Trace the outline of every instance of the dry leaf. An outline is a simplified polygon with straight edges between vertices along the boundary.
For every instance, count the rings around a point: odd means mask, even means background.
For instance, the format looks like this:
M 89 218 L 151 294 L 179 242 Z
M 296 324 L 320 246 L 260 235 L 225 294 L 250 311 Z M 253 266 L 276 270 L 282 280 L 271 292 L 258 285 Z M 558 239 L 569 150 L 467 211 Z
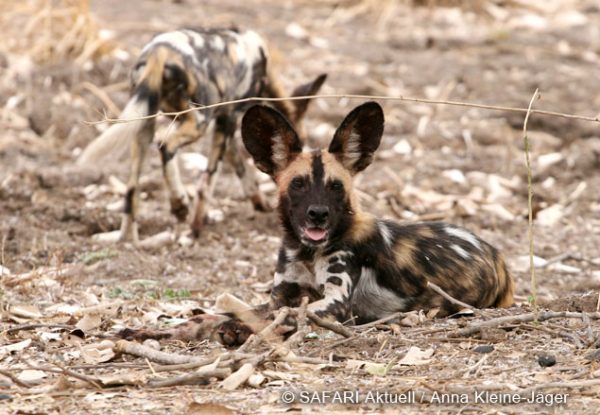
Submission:
M 430 348 L 426 350 L 422 350 L 418 347 L 412 346 L 406 353 L 398 363 L 400 365 L 406 365 L 410 366 L 415 365 L 421 365 L 428 364 L 431 360 L 434 350 Z
M 96 314 L 86 314 L 77 322 L 76 327 L 84 332 L 88 332 L 100 326 L 102 322 L 100 315 Z
M 18 379 L 24 382 L 34 382 L 42 379 L 47 377 L 47 373 L 43 371 L 39 370 L 23 370 L 17 377 L 19 378 Z
M 30 345 L 32 341 L 31 339 L 27 339 L 20 342 L 14 343 L 0 347 L 0 355 L 18 351 L 22 351 Z
M 81 355 L 85 362 L 89 364 L 96 364 L 109 361 L 115 357 L 115 354 L 113 350 L 114 345 L 113 341 L 105 340 L 103 342 L 86 345 L 81 348 Z
M 14 305 L 9 307 L 9 312 L 11 315 L 28 319 L 33 319 L 40 318 L 43 316 L 40 311 L 38 307 L 34 305 Z
M 408 313 L 400 322 L 401 325 L 408 327 L 412 327 L 417 325 L 421 323 L 421 319 L 419 315 L 416 311 L 413 311 Z
M 265 380 L 266 380 L 265 376 L 260 373 L 256 373 L 254 374 L 253 374 L 249 377 L 247 382 L 249 386 L 256 388 L 260 387 Z

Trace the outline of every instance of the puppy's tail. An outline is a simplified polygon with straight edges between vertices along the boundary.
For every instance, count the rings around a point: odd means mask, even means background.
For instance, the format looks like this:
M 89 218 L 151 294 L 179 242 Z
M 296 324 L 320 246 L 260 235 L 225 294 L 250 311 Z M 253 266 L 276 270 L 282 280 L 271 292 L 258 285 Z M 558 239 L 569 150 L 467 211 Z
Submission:
M 159 108 L 160 96 L 165 65 L 168 55 L 168 49 L 161 47 L 151 53 L 137 82 L 131 98 L 119 117 L 120 121 L 112 125 L 86 147 L 77 160 L 77 165 L 91 165 L 96 164 L 108 157 L 120 158 L 143 128 L 154 128 L 155 118 L 143 118 L 151 115 L 156 114 Z

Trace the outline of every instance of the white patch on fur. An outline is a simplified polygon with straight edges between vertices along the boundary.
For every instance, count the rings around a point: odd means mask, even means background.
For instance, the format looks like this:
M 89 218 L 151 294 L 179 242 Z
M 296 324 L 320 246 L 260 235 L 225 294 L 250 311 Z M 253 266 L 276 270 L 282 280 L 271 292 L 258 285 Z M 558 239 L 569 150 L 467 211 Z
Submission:
M 376 319 L 385 317 L 396 312 L 405 310 L 407 303 L 407 298 L 402 298 L 394 292 L 378 284 L 374 271 L 369 268 L 363 267 L 361 271 L 361 275 L 353 293 L 352 300 L 352 306 L 353 314 L 360 316 L 358 317 Z
M 211 47 L 212 48 L 220 52 L 223 52 L 225 48 L 225 43 L 221 37 L 217 35 L 215 35 L 210 39 L 209 43 Z
M 283 141 L 282 137 L 278 133 L 272 137 L 273 144 L 272 149 L 272 160 L 276 167 L 279 169 L 286 167 L 288 159 L 288 147 Z
M 473 234 L 468 231 L 464 229 L 451 226 L 447 226 L 445 230 L 448 234 L 464 240 L 476 247 L 477 249 L 482 250 L 480 242 Z
M 280 282 L 294 282 L 303 285 L 308 285 L 317 288 L 315 282 L 315 277 L 307 268 L 303 263 L 295 261 L 291 263 L 287 264 L 285 270 L 283 274 L 279 273 L 280 277 Z
M 323 294 L 324 298 L 308 305 L 308 309 L 314 312 L 327 310 L 329 306 L 337 301 L 342 303 L 349 301 L 352 283 L 352 279 L 347 272 L 331 273 L 327 271 L 329 267 L 337 263 L 347 265 L 343 258 L 353 255 L 347 251 L 339 251 L 326 257 L 320 257 L 316 259 L 314 267 L 315 269 L 315 280 L 317 287 L 323 287 Z M 327 281 L 330 277 L 334 276 L 338 278 L 343 282 L 340 286 Z M 329 258 L 335 258 L 338 260 L 333 264 L 329 263 Z
M 196 62 L 195 52 L 189 41 L 187 35 L 181 31 L 174 31 L 160 34 L 155 37 L 144 47 L 142 51 L 142 55 L 159 44 L 167 44 L 177 51 L 183 55 L 191 57 Z
M 343 303 L 349 301 L 350 289 L 352 283 L 351 278 L 346 272 L 335 274 L 322 273 L 322 276 L 318 270 L 317 273 L 317 281 L 325 279 L 324 283 L 323 298 L 308 305 L 308 310 L 315 312 L 326 311 L 330 305 L 336 302 Z M 325 280 L 331 276 L 334 276 L 340 278 L 342 282 L 341 287 Z
M 255 63 L 262 59 L 262 54 L 266 54 L 266 49 L 264 41 L 256 32 L 250 31 L 246 31 L 240 34 L 232 32 L 232 36 L 236 37 L 237 43 L 237 47 L 236 51 L 239 62 L 244 62 L 249 69 L 245 74 L 243 79 L 240 79 L 236 91 L 238 95 L 243 95 L 247 93 L 251 85 L 254 75 L 252 69 Z
M 289 263 L 290 262 L 294 262 L 296 259 L 296 255 L 297 257 L 298 250 L 290 249 L 285 249 L 286 257 Z
M 185 33 L 194 39 L 194 46 L 198 49 L 203 48 L 205 44 L 205 38 L 199 33 L 193 30 L 185 29 L 181 31 Z
M 274 286 L 276 286 L 280 284 L 284 281 L 285 275 L 281 273 L 277 272 L 274 274 L 274 278 L 273 280 Z
M 392 233 L 388 226 L 383 222 L 378 222 L 379 230 L 382 237 L 387 248 L 391 247 L 393 241 L 392 238 Z
M 465 259 L 469 259 L 471 257 L 469 253 L 461 247 L 459 245 L 453 244 L 449 247 L 453 250 L 460 256 Z
M 352 129 L 349 137 L 344 147 L 344 158 L 345 164 L 348 169 L 351 169 L 354 164 L 360 159 L 362 154 L 360 150 L 360 135 L 356 133 L 354 129 Z

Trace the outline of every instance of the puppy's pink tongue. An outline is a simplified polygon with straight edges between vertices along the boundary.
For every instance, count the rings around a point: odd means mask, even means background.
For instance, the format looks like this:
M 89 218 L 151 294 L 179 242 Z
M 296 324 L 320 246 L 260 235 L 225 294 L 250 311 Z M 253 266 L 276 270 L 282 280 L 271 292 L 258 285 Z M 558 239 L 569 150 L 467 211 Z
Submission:
M 315 241 L 319 241 L 325 238 L 327 232 L 325 230 L 317 228 L 306 228 L 304 231 L 304 235 L 309 239 Z

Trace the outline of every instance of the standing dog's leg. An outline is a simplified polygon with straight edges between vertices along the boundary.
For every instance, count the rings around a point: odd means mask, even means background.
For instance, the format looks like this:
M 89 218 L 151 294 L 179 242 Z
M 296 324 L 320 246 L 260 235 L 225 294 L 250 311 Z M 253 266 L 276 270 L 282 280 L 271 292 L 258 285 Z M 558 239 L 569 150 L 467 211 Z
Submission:
M 183 120 L 179 126 L 175 134 L 169 137 L 163 142 L 159 144 L 165 181 L 169 192 L 170 199 L 171 213 L 181 222 L 185 221 L 187 217 L 189 209 L 189 198 L 181 180 L 176 157 L 176 153 L 179 148 L 194 142 L 200 138 L 206 128 L 206 124 L 204 121 L 204 116 L 195 111 L 194 112 L 185 114 Z
M 127 240 L 130 236 L 133 242 L 138 242 L 139 238 L 136 220 L 139 202 L 139 180 L 143 164 L 148 148 L 152 141 L 154 134 L 155 124 L 154 120 L 150 120 L 137 135 L 132 143 L 131 156 L 131 167 L 125 199 L 123 218 L 121 223 L 120 236 L 119 241 Z
M 234 114 L 221 114 L 216 117 L 215 130 L 209 158 L 207 170 L 200 177 L 197 184 L 196 204 L 193 219 L 191 225 L 194 236 L 199 236 L 205 221 L 206 199 L 211 197 L 214 177 L 219 167 L 225 153 L 227 147 L 235 132 L 236 124 L 236 120 Z
M 243 154 L 243 150 L 236 139 L 233 138 L 227 148 L 226 152 L 227 158 L 241 182 L 243 190 L 245 196 L 251 200 L 255 210 L 265 212 L 271 210 L 271 209 L 264 195 L 259 188 L 255 168 L 249 164 Z

